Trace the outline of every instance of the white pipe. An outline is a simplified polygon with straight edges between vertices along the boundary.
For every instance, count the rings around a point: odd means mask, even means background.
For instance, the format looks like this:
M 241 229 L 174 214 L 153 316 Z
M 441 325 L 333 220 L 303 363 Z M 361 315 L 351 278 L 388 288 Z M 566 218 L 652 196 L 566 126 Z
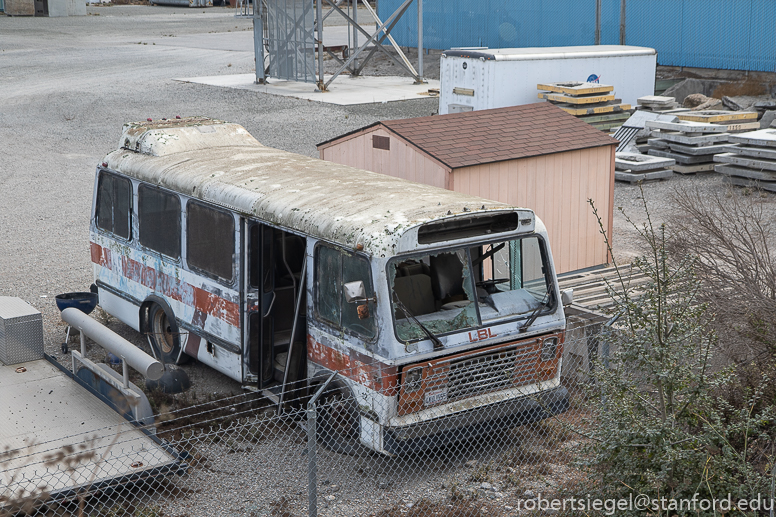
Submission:
M 164 365 L 138 348 L 134 345 L 76 308 L 65 308 L 61 314 L 63 320 L 80 331 L 82 335 L 86 335 L 108 351 L 119 357 L 126 363 L 131 366 L 147 379 L 154 380 L 160 379 L 164 372 Z

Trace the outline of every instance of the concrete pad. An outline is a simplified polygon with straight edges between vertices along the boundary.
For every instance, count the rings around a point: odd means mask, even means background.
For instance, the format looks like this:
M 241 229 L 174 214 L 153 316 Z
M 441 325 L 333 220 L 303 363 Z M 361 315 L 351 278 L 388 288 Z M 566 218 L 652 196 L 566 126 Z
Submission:
M 674 160 L 647 155 L 623 152 L 615 152 L 615 168 L 622 171 L 629 170 L 632 172 L 640 172 L 657 170 L 666 168 L 675 164 Z
M 599 94 L 588 96 L 572 96 L 563 94 L 549 93 L 543 93 L 538 93 L 538 98 L 550 101 L 576 105 L 583 104 L 590 104 L 614 101 L 616 96 L 613 94 L 605 95 L 607 94 Z
M 732 145 L 727 144 L 723 145 L 697 146 L 689 146 L 675 143 L 671 143 L 669 146 L 671 150 L 680 153 L 691 155 L 711 155 L 726 152 L 730 152 L 729 147 L 737 147 L 736 143 Z
M 714 156 L 714 161 L 718 163 L 727 163 L 760 171 L 766 170 L 776 172 L 776 160 L 760 159 L 753 158 L 731 153 L 722 153 Z
M 727 152 L 754 158 L 762 158 L 776 160 L 776 148 L 772 149 L 765 148 L 744 146 L 736 144 L 726 146 L 724 152 Z
M 584 95 L 613 92 L 614 88 L 613 86 L 609 85 L 585 82 L 563 82 L 561 83 L 549 83 L 537 84 L 537 90 L 572 95 Z
M 408 77 L 366 76 L 355 78 L 348 76 L 340 76 L 330 85 L 328 93 L 317 92 L 315 84 L 274 79 L 269 79 L 266 85 L 255 84 L 255 74 L 230 75 L 174 79 L 177 81 L 253 91 L 339 105 L 351 105 L 390 102 L 425 98 L 429 89 L 440 88 L 440 81 L 428 79 L 426 83 L 419 85 L 413 84 L 413 79 Z
M 676 102 L 675 97 L 659 96 L 651 95 L 653 96 L 644 96 L 637 99 L 637 103 L 640 105 L 651 105 L 660 106 L 672 104 Z
M 677 163 L 689 165 L 695 164 L 712 162 L 713 155 L 690 156 L 679 153 L 655 149 L 651 149 L 648 153 L 652 156 L 655 156 L 674 159 Z
M 662 170 L 660 171 L 656 171 L 644 173 L 633 173 L 621 171 L 615 171 L 615 180 L 618 181 L 630 183 L 637 183 L 643 181 L 666 179 L 673 177 L 673 170 Z
M 602 106 L 576 107 L 570 107 L 569 105 L 561 104 L 555 104 L 559 107 L 571 115 L 578 116 L 598 114 L 609 113 L 620 113 L 631 109 L 631 104 L 619 104 L 620 100 L 616 99 L 611 103 L 607 103 Z
M 730 142 L 739 143 L 755 146 L 772 147 L 776 147 L 776 129 L 761 129 L 761 130 L 737 134 L 730 136 Z
M 716 110 L 706 110 L 704 111 L 690 112 L 677 115 L 679 119 L 683 120 L 708 123 L 717 122 L 724 122 L 757 119 L 757 112 L 736 112 Z
M 679 133 L 664 132 L 666 130 L 661 130 L 653 132 L 653 136 L 672 142 L 688 145 L 704 146 L 722 143 L 727 143 L 730 135 L 727 133 L 720 133 L 696 136 L 689 136 Z
M 684 121 L 669 122 L 658 120 L 646 121 L 646 127 L 652 129 L 662 129 L 672 131 L 676 131 L 684 133 L 722 133 L 727 131 L 727 127 L 723 125 L 709 124 L 696 122 Z
M 726 126 L 729 132 L 740 132 L 756 130 L 761 127 L 759 122 L 756 121 L 752 122 L 720 124 Z
M 713 172 L 715 169 L 715 164 L 712 162 L 704 164 L 688 165 L 682 165 L 678 164 L 673 166 L 672 168 L 674 172 L 682 174 L 694 174 L 704 172 Z
M 722 164 L 717 164 L 715 167 L 715 171 L 721 174 L 761 181 L 772 181 L 776 182 L 776 173 L 765 171 L 753 170 L 748 168 Z
M 651 148 L 664 149 L 669 149 L 669 142 L 665 140 L 658 138 L 650 138 L 649 140 L 648 138 L 648 143 Z

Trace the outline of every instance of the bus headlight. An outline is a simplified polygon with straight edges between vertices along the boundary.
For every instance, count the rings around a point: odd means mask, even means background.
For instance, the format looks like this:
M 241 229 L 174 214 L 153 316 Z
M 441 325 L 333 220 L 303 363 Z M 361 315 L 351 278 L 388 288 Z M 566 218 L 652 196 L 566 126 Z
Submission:
M 411 393 L 416 392 L 421 389 L 422 385 L 422 368 L 414 368 L 407 371 L 404 376 L 404 384 L 403 388 L 405 393 Z
M 548 361 L 553 359 L 557 356 L 558 341 L 557 337 L 545 338 L 542 344 L 541 353 L 540 357 L 542 361 Z

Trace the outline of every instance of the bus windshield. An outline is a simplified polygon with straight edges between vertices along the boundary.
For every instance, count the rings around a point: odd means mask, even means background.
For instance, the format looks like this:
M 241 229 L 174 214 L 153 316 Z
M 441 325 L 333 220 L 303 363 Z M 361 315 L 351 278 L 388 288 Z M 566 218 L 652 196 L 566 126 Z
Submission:
M 428 337 L 421 325 L 434 335 L 451 333 L 509 319 L 526 319 L 542 309 L 549 310 L 554 306 L 554 287 L 542 241 L 536 235 L 524 238 L 467 247 L 448 249 L 434 253 L 395 258 L 388 263 L 389 283 L 397 337 L 403 341 L 415 341 Z

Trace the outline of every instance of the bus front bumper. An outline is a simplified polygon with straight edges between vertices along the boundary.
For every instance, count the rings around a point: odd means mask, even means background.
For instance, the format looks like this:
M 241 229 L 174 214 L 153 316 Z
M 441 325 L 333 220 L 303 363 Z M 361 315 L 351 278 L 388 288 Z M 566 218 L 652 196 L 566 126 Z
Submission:
M 535 422 L 567 411 L 569 407 L 569 394 L 566 388 L 561 387 L 537 393 L 533 395 L 509 400 L 460 412 L 434 419 L 401 427 L 383 427 L 383 449 L 390 454 L 402 454 L 435 448 L 506 428 Z

